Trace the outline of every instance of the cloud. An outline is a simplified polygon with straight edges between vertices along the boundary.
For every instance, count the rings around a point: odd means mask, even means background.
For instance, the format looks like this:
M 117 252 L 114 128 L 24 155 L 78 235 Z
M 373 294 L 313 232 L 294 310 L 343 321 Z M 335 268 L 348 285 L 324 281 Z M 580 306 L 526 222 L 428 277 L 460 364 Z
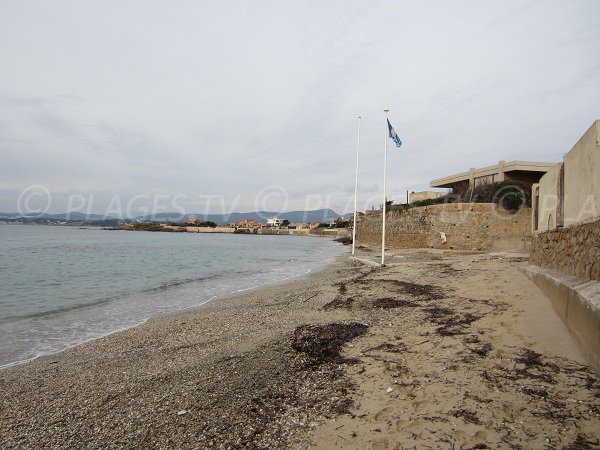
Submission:
M 0 42 L 3 71 L 0 92 L 0 210 L 13 210 L 18 194 L 29 185 L 42 184 L 60 198 L 77 192 L 94 196 L 98 210 L 107 206 L 116 193 L 128 199 L 140 194 L 182 196 L 181 204 L 191 212 L 206 208 L 208 195 L 240 210 L 253 210 L 257 195 L 268 185 L 282 186 L 289 194 L 289 209 L 301 209 L 321 195 L 321 203 L 342 212 L 353 195 L 357 116 L 362 114 L 361 139 L 360 204 L 374 203 L 381 190 L 385 107 L 404 144 L 401 150 L 390 149 L 388 186 L 390 199 L 404 198 L 406 190 L 423 190 L 433 178 L 509 159 L 558 161 L 599 114 L 596 98 L 600 98 L 600 70 L 595 56 L 600 48 L 599 13 L 594 1 L 510 1 L 492 4 L 473 1 L 443 2 L 305 2 L 292 4 L 270 1 L 226 3 L 180 2 L 173 6 L 157 2 L 102 2 L 102 6 L 73 2 L 5 5 L 0 24 L 4 38 Z

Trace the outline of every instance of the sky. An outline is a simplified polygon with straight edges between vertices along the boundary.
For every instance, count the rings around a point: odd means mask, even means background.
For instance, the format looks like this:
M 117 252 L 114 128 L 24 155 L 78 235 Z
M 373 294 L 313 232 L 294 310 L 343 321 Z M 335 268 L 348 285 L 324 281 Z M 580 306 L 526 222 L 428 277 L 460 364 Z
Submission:
M 353 210 L 358 123 L 361 115 L 358 208 L 364 210 L 382 203 L 385 111 L 404 144 L 398 149 L 388 142 L 387 197 L 397 203 L 405 200 L 407 191 L 427 190 L 429 180 L 506 160 L 559 161 L 600 114 L 600 6 L 597 0 L 541 1 L 286 1 L 14 1 L 0 0 L 0 212 L 74 211 L 121 215 L 151 212 L 220 213 L 261 210 L 289 211 L 331 208 L 341 214 Z

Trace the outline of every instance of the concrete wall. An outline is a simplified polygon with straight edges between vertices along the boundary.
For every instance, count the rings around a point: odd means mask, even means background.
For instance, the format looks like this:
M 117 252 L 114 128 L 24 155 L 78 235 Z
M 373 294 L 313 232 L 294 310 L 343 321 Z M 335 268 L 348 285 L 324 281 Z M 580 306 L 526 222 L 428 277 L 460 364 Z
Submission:
M 343 228 L 335 229 L 321 228 L 317 228 L 310 230 L 305 228 L 301 229 L 290 229 L 264 228 L 259 231 L 259 234 L 268 235 L 283 235 L 306 236 L 328 236 L 333 238 L 351 236 L 351 229 Z
M 531 235 L 531 208 L 522 208 L 517 214 L 510 214 L 493 204 L 483 203 L 451 203 L 389 212 L 386 221 L 386 247 L 395 249 L 406 248 L 446 248 L 483 251 L 494 250 L 520 249 L 527 245 Z M 375 246 L 379 246 L 381 242 L 381 214 L 371 214 L 362 218 L 357 229 L 357 242 Z M 440 232 L 445 232 L 448 241 L 443 245 L 440 238 Z
M 583 280 L 600 280 L 600 218 L 591 221 L 534 235 L 531 243 L 530 258 L 530 264 L 559 271 L 576 277 Z
M 352 232 L 351 228 L 335 228 L 331 229 L 325 228 L 315 228 L 310 230 L 309 234 L 315 236 L 323 236 L 340 237 L 344 237 L 351 236 Z
M 564 158 L 564 222 L 566 226 L 596 217 L 600 214 L 600 120 L 596 120 Z
M 533 194 L 538 188 L 539 198 L 537 203 L 538 221 L 532 225 L 536 231 L 531 243 L 530 258 L 531 265 L 524 269 L 552 301 L 553 306 L 587 355 L 596 371 L 600 374 L 600 281 L 600 192 L 600 121 L 596 120 L 564 157 L 563 162 L 540 179 L 539 185 L 533 187 Z
M 187 232 L 198 233 L 234 233 L 235 229 L 234 228 L 226 227 L 214 227 L 216 228 L 208 227 L 204 227 L 186 226 Z
M 591 364 L 596 373 L 600 375 L 600 281 L 583 281 L 578 278 L 553 270 L 531 265 L 520 267 L 524 272 L 546 295 L 550 300 L 556 313 L 564 322 Z
M 559 200 L 558 198 L 561 164 L 557 164 L 541 178 L 538 184 L 537 206 L 538 210 L 538 218 L 537 231 L 543 231 L 556 228 L 557 224 L 557 219 L 559 215 Z M 536 198 L 535 190 L 531 198 Z
M 539 193 L 539 199 L 537 203 L 538 216 L 537 223 L 532 223 L 532 229 L 541 232 L 554 229 L 561 226 L 567 226 L 586 221 L 600 216 L 600 121 L 596 120 L 567 154 L 563 157 L 563 163 L 556 166 L 543 176 L 538 183 Z M 534 184 L 533 193 L 534 199 L 536 186 Z

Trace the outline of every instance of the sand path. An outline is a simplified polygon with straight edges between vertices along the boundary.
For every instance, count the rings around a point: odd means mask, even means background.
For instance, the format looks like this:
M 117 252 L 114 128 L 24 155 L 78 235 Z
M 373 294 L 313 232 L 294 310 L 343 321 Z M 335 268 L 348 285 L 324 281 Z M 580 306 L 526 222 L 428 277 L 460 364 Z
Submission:
M 343 298 L 352 298 L 350 304 L 339 299 L 336 307 L 350 309 L 358 315 L 374 303 L 373 292 L 385 291 L 390 298 L 388 306 L 398 305 L 380 316 L 367 335 L 356 338 L 343 354 L 357 361 L 348 370 L 350 379 L 357 385 L 356 406 L 349 415 L 332 419 L 313 431 L 312 440 L 314 448 L 498 448 L 561 448 L 578 443 L 584 448 L 597 448 L 600 431 L 600 405 L 597 379 L 587 370 L 583 357 L 563 324 L 554 313 L 548 300 L 517 268 L 519 262 L 487 256 L 412 251 L 395 254 L 389 267 L 375 271 L 369 279 L 345 284 Z

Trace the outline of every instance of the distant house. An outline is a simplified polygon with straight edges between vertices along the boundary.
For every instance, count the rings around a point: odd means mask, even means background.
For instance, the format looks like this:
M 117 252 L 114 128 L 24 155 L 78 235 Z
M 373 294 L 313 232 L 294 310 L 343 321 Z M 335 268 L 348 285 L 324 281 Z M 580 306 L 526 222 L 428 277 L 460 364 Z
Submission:
M 348 226 L 349 222 L 349 220 L 342 217 L 338 217 L 330 222 L 329 225 L 330 228 L 342 228 Z
M 284 221 L 283 219 L 275 218 L 270 218 L 272 219 L 267 219 L 266 226 L 269 227 L 280 227 L 282 226 Z
M 468 171 L 435 179 L 430 182 L 430 186 L 434 188 L 450 188 L 454 194 L 462 194 L 482 184 L 489 184 L 506 180 L 524 183 L 530 186 L 539 182 L 542 176 L 554 167 L 555 163 L 523 161 L 500 161 L 498 164 L 478 169 L 472 168 Z
M 231 228 L 235 228 L 237 229 L 241 228 L 248 229 L 258 229 L 262 228 L 262 225 L 250 219 L 242 219 L 244 220 L 238 222 L 232 223 L 229 225 Z
M 187 222 L 188 225 L 193 226 L 197 226 L 200 222 L 197 218 L 193 217 L 190 217 Z

